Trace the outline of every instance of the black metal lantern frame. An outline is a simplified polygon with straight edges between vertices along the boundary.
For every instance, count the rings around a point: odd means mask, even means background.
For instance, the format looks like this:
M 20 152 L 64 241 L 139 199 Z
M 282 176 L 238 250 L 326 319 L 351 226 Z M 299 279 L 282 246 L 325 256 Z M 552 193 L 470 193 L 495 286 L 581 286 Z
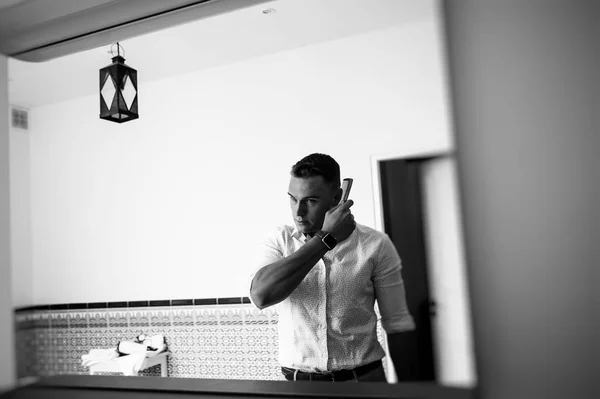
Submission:
M 112 58 L 112 64 L 100 69 L 100 118 L 119 123 L 125 122 L 139 118 L 138 109 L 138 92 L 137 71 L 125 64 L 125 60 L 121 55 L 119 49 L 121 47 L 117 42 L 117 55 Z

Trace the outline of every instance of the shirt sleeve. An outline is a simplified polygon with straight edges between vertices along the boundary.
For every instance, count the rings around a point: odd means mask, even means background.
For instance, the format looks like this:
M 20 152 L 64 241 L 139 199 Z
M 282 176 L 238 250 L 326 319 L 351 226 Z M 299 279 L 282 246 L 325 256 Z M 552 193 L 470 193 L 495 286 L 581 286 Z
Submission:
M 379 260 L 375 268 L 373 279 L 375 294 L 381 316 L 381 323 L 384 330 L 388 334 L 411 330 L 415 330 L 415 323 L 408 309 L 404 284 L 401 273 L 401 260 L 389 236 L 385 235 L 379 253 Z
M 256 306 L 252 299 L 250 292 L 254 277 L 261 268 L 283 258 L 283 252 L 275 234 L 271 234 L 260 244 L 254 252 L 254 255 L 250 264 L 250 271 L 247 282 L 248 292 L 248 296 L 252 304 Z

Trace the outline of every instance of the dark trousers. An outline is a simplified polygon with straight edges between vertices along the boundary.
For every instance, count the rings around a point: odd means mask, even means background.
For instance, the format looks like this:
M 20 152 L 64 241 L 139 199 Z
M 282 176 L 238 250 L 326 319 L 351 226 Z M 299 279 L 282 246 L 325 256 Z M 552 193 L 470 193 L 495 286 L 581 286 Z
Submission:
M 305 372 L 285 367 L 282 367 L 282 373 L 288 381 L 319 381 L 342 382 L 387 382 L 384 369 L 381 360 L 350 370 L 343 370 L 332 372 L 325 372 L 313 373 Z

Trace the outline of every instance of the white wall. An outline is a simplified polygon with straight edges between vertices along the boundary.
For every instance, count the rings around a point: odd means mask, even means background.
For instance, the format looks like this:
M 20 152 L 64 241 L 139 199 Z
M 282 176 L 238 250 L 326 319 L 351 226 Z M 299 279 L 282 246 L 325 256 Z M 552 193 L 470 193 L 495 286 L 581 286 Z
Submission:
M 33 282 L 31 255 L 30 184 L 30 178 L 29 133 L 22 129 L 11 127 L 9 131 L 10 153 L 10 188 L 11 218 L 10 222 L 11 236 L 12 294 L 13 306 L 18 307 L 29 306 L 33 304 L 32 282 Z
M 7 58 L 0 54 L 0 353 L 2 353 L 2 360 L 0 364 L 0 392 L 13 386 L 16 376 L 14 350 L 14 324 L 11 293 L 12 289 L 10 258 L 10 228 L 9 185 L 9 142 L 8 91 Z
M 358 221 L 372 226 L 374 217 L 370 156 L 400 149 L 409 153 L 452 148 L 443 85 L 443 74 L 437 25 L 433 15 L 431 20 L 368 33 L 155 82 L 145 82 L 140 70 L 140 119 L 121 125 L 99 120 L 97 95 L 32 109 L 30 134 L 33 294 L 35 303 L 238 296 L 247 295 L 245 284 L 247 263 L 258 239 L 273 226 L 290 222 L 287 193 L 290 166 L 304 155 L 316 151 L 329 153 L 340 162 L 343 176 L 354 176 L 353 198 L 356 203 L 353 209 Z

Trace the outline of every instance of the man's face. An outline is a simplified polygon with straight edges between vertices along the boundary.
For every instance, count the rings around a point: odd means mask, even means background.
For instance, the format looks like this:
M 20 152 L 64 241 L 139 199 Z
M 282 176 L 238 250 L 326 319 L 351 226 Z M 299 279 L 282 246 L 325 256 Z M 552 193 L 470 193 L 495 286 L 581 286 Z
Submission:
M 296 226 L 301 233 L 307 234 L 316 232 L 321 229 L 327 211 L 338 203 L 340 196 L 340 189 L 336 189 L 330 184 L 324 181 L 322 176 L 317 176 L 305 178 L 298 178 L 291 176 L 288 193 L 290 198 L 290 204 L 294 221 Z

